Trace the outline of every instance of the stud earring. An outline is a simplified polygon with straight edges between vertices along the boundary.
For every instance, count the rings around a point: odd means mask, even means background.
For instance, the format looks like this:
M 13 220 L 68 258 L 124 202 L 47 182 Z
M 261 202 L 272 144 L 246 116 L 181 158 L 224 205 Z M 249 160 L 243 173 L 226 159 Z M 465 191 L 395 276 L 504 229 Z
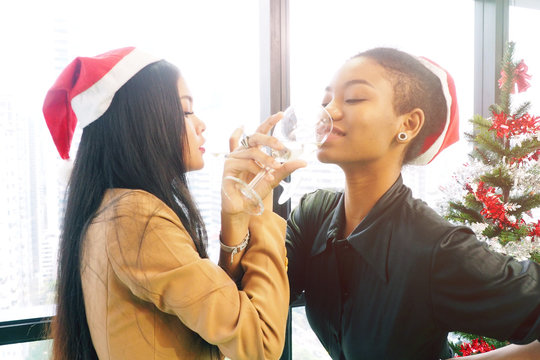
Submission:
M 398 140 L 403 141 L 407 140 L 408 139 L 408 135 L 404 132 L 400 132 L 399 134 L 398 132 Z

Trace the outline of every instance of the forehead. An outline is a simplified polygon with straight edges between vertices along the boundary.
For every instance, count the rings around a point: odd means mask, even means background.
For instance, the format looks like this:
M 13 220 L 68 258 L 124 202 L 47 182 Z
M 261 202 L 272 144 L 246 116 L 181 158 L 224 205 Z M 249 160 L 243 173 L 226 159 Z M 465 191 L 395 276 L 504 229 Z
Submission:
M 338 91 L 352 81 L 362 80 L 368 83 L 376 89 L 391 89 L 391 84 L 389 76 L 386 70 L 382 66 L 372 59 L 365 57 L 356 57 L 347 61 L 338 71 L 335 75 L 330 86 L 334 91 Z
M 189 108 L 193 102 L 193 99 L 190 91 L 183 77 L 179 77 L 177 84 L 178 84 L 178 92 L 180 99 L 182 102 L 183 106 L 187 106 Z M 187 104 L 184 102 L 186 101 L 190 102 Z
M 178 82 L 177 81 L 179 94 L 182 98 L 182 96 L 191 96 L 191 93 L 184 78 L 183 77 L 179 77 Z

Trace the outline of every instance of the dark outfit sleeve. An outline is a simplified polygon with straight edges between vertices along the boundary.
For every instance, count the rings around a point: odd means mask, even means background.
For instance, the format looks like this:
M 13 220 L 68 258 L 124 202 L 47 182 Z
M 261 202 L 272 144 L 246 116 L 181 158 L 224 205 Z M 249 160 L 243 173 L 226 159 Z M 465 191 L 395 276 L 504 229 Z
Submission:
M 340 193 L 332 190 L 317 190 L 302 197 L 298 205 L 291 213 L 287 222 L 286 239 L 286 244 L 288 263 L 288 273 L 290 288 L 290 304 L 303 305 L 303 299 L 302 294 L 305 289 L 306 263 L 309 259 L 314 240 L 317 236 L 325 219 L 330 216 L 336 205 L 340 197 Z
M 435 249 L 432 257 L 431 288 L 434 316 L 447 331 L 461 331 L 490 337 L 515 343 L 528 343 L 540 337 L 540 265 L 527 261 L 520 262 L 512 258 L 489 250 L 486 244 L 478 240 L 470 229 L 464 228 L 457 228 L 446 235 Z

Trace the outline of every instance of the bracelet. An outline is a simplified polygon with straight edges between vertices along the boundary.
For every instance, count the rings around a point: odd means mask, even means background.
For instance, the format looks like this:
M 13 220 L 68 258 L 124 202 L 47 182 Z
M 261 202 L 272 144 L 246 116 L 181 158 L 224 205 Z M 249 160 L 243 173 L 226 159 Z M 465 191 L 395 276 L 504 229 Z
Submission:
M 236 254 L 240 252 L 246 248 L 250 239 L 250 234 L 249 229 L 247 233 L 247 234 L 243 240 L 239 245 L 233 247 L 226 245 L 221 242 L 221 233 L 220 236 L 220 246 L 223 251 L 230 252 L 231 254 L 231 264 L 233 263 L 234 257 Z

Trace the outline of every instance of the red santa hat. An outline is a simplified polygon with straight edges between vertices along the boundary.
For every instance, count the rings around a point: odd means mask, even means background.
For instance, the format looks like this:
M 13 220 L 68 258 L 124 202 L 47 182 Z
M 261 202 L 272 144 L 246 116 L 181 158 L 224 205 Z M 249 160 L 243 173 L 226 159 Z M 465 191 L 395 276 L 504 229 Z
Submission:
M 94 57 L 78 57 L 65 68 L 47 94 L 43 106 L 43 111 L 46 122 L 59 153 L 63 159 L 69 159 L 69 152 L 74 131 L 77 123 L 83 128 L 99 118 L 109 107 L 116 92 L 131 78 L 144 67 L 161 59 L 145 53 L 133 47 L 117 49 Z
M 419 165 L 425 165 L 431 162 L 442 150 L 458 141 L 459 137 L 459 118 L 455 84 L 453 79 L 447 71 L 434 62 L 421 56 L 418 60 L 439 78 L 446 101 L 447 111 L 447 115 L 445 121 L 445 125 L 441 133 L 432 135 L 427 137 L 422 147 L 419 155 L 409 163 Z

